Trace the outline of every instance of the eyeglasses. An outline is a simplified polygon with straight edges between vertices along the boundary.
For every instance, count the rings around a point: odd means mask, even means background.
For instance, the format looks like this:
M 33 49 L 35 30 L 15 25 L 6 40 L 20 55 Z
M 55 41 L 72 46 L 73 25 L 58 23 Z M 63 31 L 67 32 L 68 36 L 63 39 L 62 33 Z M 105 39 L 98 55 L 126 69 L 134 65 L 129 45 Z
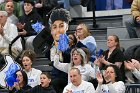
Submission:
M 76 31 L 79 31 L 83 29 L 84 28 L 77 28 Z

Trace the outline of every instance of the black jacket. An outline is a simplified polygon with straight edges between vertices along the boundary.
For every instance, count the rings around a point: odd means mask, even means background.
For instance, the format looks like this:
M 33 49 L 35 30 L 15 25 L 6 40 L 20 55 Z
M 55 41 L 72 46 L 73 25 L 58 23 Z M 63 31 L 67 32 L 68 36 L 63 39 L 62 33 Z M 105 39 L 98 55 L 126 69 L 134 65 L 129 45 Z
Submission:
M 51 86 L 44 88 L 40 86 L 42 85 L 38 85 L 36 86 L 31 89 L 26 91 L 23 91 L 21 90 L 16 93 L 56 93 L 53 87 Z
M 16 88 L 12 88 L 14 89 L 8 92 L 10 93 L 25 93 L 23 92 L 19 92 L 21 91 L 25 91 L 32 88 L 30 87 L 32 86 L 27 85 L 22 88 L 20 89 L 22 90 L 16 90 Z
M 19 18 L 19 22 L 23 24 L 25 23 L 24 30 L 28 31 L 27 32 L 27 36 L 35 35 L 38 33 L 32 28 L 32 24 L 35 24 L 37 21 L 42 23 L 43 25 L 42 19 L 38 13 L 33 9 L 28 15 L 25 14 Z

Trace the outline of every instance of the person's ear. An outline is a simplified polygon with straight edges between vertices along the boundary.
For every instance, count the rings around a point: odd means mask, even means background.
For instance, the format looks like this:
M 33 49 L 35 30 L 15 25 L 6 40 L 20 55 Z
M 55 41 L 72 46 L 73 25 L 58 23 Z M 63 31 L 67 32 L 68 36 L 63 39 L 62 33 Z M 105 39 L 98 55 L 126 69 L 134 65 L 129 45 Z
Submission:
M 49 82 L 50 84 L 51 80 L 50 78 L 48 82 Z
M 68 29 L 68 23 L 66 26 L 66 32 Z

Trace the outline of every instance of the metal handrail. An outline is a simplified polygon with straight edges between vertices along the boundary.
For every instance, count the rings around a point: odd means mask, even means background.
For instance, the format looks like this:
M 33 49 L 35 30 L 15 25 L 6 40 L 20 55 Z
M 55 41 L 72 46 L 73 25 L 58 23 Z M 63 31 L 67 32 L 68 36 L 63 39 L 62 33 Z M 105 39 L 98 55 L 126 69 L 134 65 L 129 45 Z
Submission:
M 125 84 L 126 88 L 125 93 L 140 93 L 140 83 L 135 83 L 131 84 Z
M 14 43 L 22 36 L 20 35 L 17 36 L 13 39 L 9 45 L 9 54 L 12 55 L 12 50 L 11 50 L 13 43 Z

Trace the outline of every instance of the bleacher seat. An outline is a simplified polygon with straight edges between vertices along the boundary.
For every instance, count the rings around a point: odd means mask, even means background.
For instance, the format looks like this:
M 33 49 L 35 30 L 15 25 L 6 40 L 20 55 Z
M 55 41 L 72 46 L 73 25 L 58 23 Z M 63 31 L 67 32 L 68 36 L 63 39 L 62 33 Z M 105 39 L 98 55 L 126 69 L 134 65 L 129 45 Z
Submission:
M 39 66 L 34 66 L 32 67 L 40 70 L 43 72 L 51 72 L 53 68 L 52 66 L 46 65 L 37 65 Z
M 131 46 L 140 44 L 140 38 L 136 38 L 132 39 L 120 39 L 120 43 L 121 47 L 123 47 L 126 51 L 127 48 Z M 107 40 L 96 40 L 97 44 L 97 50 L 101 49 L 106 50 L 107 49 L 107 45 L 106 44 Z
M 47 59 L 49 58 L 38 58 L 33 62 L 33 66 L 43 65 L 47 65 L 51 64 L 51 61 Z
M 83 7 L 82 5 L 76 5 L 72 7 L 70 7 L 70 13 L 72 18 L 75 17 L 85 17 L 84 12 L 87 12 L 87 7 Z
M 6 89 L 0 89 L 0 93 L 8 93 L 10 92 Z
M 118 39 L 129 39 L 130 38 L 128 33 L 126 27 L 122 26 L 123 27 L 107 27 L 107 36 L 112 35 L 116 35 L 120 38 Z
M 33 68 L 35 68 L 41 70 L 43 72 L 51 72 L 53 67 L 51 65 L 50 67 L 51 61 L 46 58 L 38 58 L 33 62 L 33 66 L 32 64 Z

